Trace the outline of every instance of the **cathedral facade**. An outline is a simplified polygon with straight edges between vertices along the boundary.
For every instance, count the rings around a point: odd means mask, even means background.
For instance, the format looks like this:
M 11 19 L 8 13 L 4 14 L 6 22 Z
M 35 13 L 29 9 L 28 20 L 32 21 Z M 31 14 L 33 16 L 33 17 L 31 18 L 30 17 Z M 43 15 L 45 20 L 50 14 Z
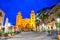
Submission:
M 36 23 L 35 14 L 34 10 L 32 10 L 30 16 L 30 18 L 24 18 L 24 20 L 21 14 L 21 12 L 18 12 L 17 16 L 16 17 L 16 26 L 18 27 L 19 26 L 22 30 L 25 29 L 36 29 Z

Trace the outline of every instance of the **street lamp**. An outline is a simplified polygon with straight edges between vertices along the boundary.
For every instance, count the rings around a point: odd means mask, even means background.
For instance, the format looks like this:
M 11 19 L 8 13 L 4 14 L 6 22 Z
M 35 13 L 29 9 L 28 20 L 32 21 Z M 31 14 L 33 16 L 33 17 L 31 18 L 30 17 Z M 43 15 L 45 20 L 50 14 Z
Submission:
M 42 23 L 42 29 L 44 32 L 45 25 L 46 24 Z
M 39 20 L 38 16 L 37 19 L 38 20 Z
M 56 18 L 56 22 L 60 22 L 60 18 Z
M 57 20 L 56 21 L 58 33 L 58 40 L 60 40 L 60 17 L 59 17 L 55 19 Z
M 56 23 L 58 31 L 60 31 L 60 18 L 58 18 L 60 17 L 56 18 Z

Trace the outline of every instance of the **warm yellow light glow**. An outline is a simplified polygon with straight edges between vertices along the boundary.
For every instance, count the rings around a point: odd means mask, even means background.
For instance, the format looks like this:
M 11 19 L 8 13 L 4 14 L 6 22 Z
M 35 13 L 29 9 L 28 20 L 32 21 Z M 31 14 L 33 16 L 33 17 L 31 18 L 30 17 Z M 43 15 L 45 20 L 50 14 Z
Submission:
M 21 29 L 31 28 L 29 29 L 37 27 L 36 26 L 35 22 L 36 18 L 35 20 L 35 15 L 34 10 L 32 10 L 30 16 L 30 18 L 25 18 L 23 19 L 20 11 L 19 13 L 18 11 L 18 15 L 16 17 L 16 26 L 19 26 L 20 24 Z

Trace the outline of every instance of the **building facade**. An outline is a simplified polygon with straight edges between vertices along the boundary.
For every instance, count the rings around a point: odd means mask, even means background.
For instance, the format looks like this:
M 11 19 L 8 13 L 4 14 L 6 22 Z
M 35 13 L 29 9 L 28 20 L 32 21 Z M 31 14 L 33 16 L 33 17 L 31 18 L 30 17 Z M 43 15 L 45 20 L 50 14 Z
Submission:
M 34 10 L 32 10 L 30 16 L 30 18 L 22 18 L 21 12 L 18 12 L 18 13 L 16 17 L 16 24 L 17 28 L 19 25 L 22 30 L 27 29 L 36 29 L 36 24 L 35 19 L 36 21 L 35 17 L 35 13 Z
M 0 31 L 3 25 L 5 13 L 1 10 L 0 11 Z

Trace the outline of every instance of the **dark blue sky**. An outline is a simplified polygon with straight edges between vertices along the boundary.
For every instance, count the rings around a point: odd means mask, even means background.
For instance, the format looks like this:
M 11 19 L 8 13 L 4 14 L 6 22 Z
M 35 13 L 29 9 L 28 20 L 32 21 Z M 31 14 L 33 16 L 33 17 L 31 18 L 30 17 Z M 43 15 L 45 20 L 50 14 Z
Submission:
M 54 5 L 60 1 L 60 0 L 0 0 L 0 9 L 2 9 L 5 13 L 5 18 L 8 17 L 9 18 L 9 22 L 12 24 L 15 24 L 16 20 L 15 21 L 16 17 L 16 16 L 18 12 L 19 11 L 23 12 L 22 13 L 23 18 L 27 18 L 25 17 L 29 18 L 30 17 L 30 13 L 32 9 L 36 12 L 35 13 L 41 9 L 44 8 L 49 7 L 53 5 Z

